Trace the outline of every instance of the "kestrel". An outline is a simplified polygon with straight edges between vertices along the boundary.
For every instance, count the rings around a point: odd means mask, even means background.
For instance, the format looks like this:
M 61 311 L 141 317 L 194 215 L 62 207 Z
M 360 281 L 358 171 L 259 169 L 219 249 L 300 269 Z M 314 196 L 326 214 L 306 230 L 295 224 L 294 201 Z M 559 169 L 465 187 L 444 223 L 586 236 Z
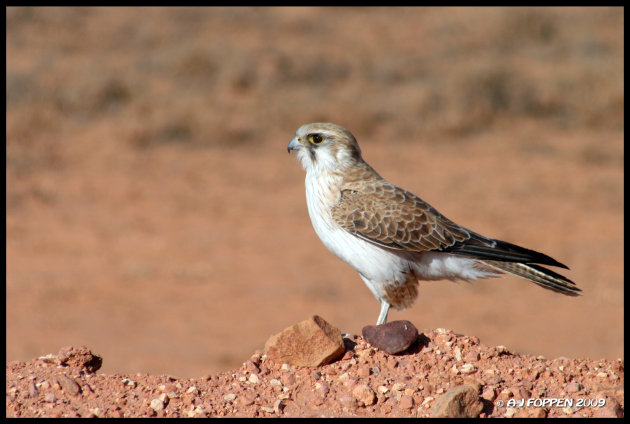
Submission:
M 417 196 L 387 181 L 362 159 L 360 148 L 353 135 L 343 127 L 330 123 L 311 123 L 300 127 L 288 145 L 288 151 L 297 150 L 297 156 L 306 172 L 305 185 L 308 210 L 314 229 L 325 246 L 333 253 L 355 269 L 381 305 L 377 325 L 385 324 L 390 306 L 400 310 L 408 308 L 418 296 L 418 280 L 471 280 L 494 277 L 507 273 L 526 279 L 544 288 L 570 296 L 577 296 L 581 290 L 569 279 L 542 266 L 547 265 L 569 269 L 565 265 L 544 254 L 506 242 L 485 237 L 454 223 Z

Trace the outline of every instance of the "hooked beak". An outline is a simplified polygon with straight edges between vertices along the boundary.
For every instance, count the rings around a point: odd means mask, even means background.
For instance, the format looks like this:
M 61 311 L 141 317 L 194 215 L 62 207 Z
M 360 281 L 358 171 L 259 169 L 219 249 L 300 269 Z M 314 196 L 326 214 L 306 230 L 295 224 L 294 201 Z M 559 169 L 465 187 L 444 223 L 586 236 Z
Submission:
M 289 143 L 287 149 L 288 153 L 292 152 L 290 151 L 292 150 L 296 150 L 300 148 L 301 147 L 301 143 L 299 141 L 297 136 L 296 135 Z

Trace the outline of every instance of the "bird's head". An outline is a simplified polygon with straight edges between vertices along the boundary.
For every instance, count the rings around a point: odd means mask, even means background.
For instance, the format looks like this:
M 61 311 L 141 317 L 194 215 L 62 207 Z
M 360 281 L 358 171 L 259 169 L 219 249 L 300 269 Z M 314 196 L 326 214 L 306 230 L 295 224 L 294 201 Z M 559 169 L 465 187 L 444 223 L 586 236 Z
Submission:
M 347 168 L 355 165 L 362 160 L 359 146 L 354 137 L 347 129 L 332 123 L 312 123 L 301 126 L 297 131 L 295 136 L 288 145 L 288 151 L 297 150 L 298 158 L 307 172 L 315 172 L 319 171 L 340 172 Z

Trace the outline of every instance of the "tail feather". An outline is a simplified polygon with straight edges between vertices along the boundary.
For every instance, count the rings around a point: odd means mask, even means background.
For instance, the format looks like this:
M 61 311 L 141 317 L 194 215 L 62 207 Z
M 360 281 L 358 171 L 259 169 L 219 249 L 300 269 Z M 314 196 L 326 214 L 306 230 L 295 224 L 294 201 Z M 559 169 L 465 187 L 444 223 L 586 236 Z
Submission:
M 569 296 L 579 296 L 582 290 L 576 286 L 574 282 L 563 276 L 555 272 L 536 264 L 528 264 L 513 262 L 508 262 L 488 260 L 480 261 L 491 267 L 528 280 L 544 288 Z

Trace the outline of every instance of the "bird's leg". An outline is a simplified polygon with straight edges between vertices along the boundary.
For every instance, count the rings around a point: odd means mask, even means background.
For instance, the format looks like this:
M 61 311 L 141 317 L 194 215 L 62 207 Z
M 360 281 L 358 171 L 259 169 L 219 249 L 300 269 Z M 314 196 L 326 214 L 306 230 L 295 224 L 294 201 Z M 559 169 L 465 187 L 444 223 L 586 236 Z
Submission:
M 385 324 L 387 320 L 388 312 L 390 305 L 389 303 L 384 300 L 381 300 L 381 307 L 379 316 L 376 325 L 378 325 Z

